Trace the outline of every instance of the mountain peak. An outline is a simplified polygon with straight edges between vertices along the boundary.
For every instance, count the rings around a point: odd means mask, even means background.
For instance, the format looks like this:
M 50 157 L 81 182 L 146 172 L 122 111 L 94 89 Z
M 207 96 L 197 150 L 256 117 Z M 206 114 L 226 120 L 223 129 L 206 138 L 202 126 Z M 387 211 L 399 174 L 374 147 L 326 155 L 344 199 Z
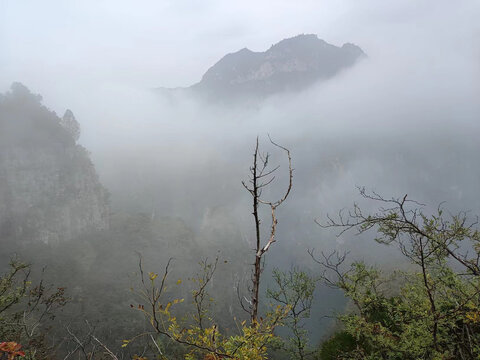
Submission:
M 188 88 L 189 91 L 208 99 L 219 100 L 233 100 L 249 98 L 261 98 L 277 93 L 288 91 L 296 91 L 304 89 L 318 81 L 324 80 L 332 77 L 342 70 L 354 65 L 356 61 L 365 55 L 361 48 L 351 43 L 347 43 L 340 47 L 334 46 L 319 38 L 314 34 L 301 34 L 296 36 L 282 40 L 263 52 L 254 52 L 245 47 L 237 51 L 226 55 L 211 67 L 203 76 L 200 82 Z
M 272 45 L 270 49 L 277 48 L 287 48 L 290 46 L 313 46 L 321 44 L 322 45 L 327 43 L 323 40 L 318 38 L 317 34 L 300 34 L 290 38 L 284 39 L 277 43 Z

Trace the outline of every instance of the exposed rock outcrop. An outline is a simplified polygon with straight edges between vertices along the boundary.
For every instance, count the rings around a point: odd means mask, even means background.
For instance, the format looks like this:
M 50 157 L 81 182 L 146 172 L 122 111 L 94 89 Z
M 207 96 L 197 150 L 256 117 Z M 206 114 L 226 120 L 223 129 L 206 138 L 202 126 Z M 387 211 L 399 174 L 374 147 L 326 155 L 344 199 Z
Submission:
M 47 243 L 69 240 L 86 231 L 108 228 L 109 209 L 107 192 L 100 183 L 94 167 L 86 150 L 76 143 L 80 133 L 80 128 L 71 111 L 67 111 L 62 120 L 41 104 L 41 97 L 33 94 L 23 85 L 14 83 L 10 92 L 0 96 L 0 240 L 32 241 L 41 241 Z
M 188 88 L 175 90 L 185 91 L 211 99 L 226 100 L 252 98 L 262 98 L 277 93 L 302 90 L 319 81 L 327 79 L 335 75 L 344 69 L 354 65 L 356 61 L 366 55 L 358 46 L 347 43 L 340 47 L 329 44 L 315 35 L 309 34 L 298 36 L 280 41 L 265 52 L 254 52 L 246 48 L 225 56 L 214 65 L 205 73 L 200 82 Z

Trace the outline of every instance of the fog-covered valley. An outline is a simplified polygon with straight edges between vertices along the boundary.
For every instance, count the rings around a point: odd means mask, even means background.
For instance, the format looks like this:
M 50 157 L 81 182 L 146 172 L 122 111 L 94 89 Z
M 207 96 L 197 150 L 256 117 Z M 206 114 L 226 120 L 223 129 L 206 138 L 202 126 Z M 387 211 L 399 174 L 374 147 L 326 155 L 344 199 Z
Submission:
M 0 341 L 20 343 L 29 358 L 69 358 L 253 359 L 416 358 L 474 358 L 475 351 L 459 340 L 453 345 L 438 337 L 452 338 L 439 310 L 449 295 L 457 313 L 466 306 L 465 328 L 480 338 L 473 315 L 478 305 L 463 303 L 460 298 L 477 299 L 478 234 L 468 232 L 466 222 L 451 227 L 441 221 L 435 226 L 421 219 L 441 219 L 465 210 L 468 221 L 480 213 L 479 122 L 480 108 L 479 27 L 474 19 L 480 7 L 473 1 L 388 4 L 374 0 L 362 4 L 352 1 L 299 4 L 251 4 L 227 6 L 218 2 L 146 4 L 144 8 L 125 3 L 43 5 L 5 2 L 0 27 L 0 203 L 1 274 L 12 271 L 11 258 L 30 264 L 0 281 Z M 357 294 L 339 280 L 334 290 L 325 275 L 338 268 L 314 261 L 331 252 L 349 252 L 341 269 L 360 261 L 378 266 L 387 277 L 399 270 L 415 274 L 419 265 L 439 283 L 425 282 L 424 301 L 410 308 L 426 306 L 434 317 L 419 316 L 436 331 L 417 334 L 390 326 L 377 306 L 371 317 Z M 257 136 L 261 154 L 269 153 L 268 165 L 276 169 L 274 181 L 262 190 L 262 201 L 280 200 L 289 186 L 289 164 L 281 145 L 292 153 L 292 190 L 276 211 L 275 241 L 263 255 L 259 299 L 252 292 L 256 236 L 251 195 L 241 184 L 249 179 Z M 279 288 L 273 270 L 301 273 L 315 285 L 307 318 L 300 318 L 306 334 L 290 327 L 294 318 L 287 300 L 281 326 L 268 323 L 276 314 L 271 290 Z M 344 208 L 344 215 L 352 208 L 375 217 L 363 219 L 365 228 L 321 227 Z M 390 285 L 377 297 L 411 299 L 402 285 L 417 284 L 407 274 Z M 271 207 L 261 202 L 259 208 L 262 245 L 271 239 Z M 449 270 L 454 271 L 465 266 L 468 279 L 443 291 Z M 391 331 L 392 344 L 376 352 L 377 324 Z M 160 291 L 161 325 L 149 310 L 150 290 Z M 431 241 L 434 260 L 427 266 L 417 260 L 418 240 L 422 250 Z M 374 327 L 371 335 L 367 327 L 352 335 L 364 322 L 347 322 L 340 314 L 351 312 Z M 207 290 L 206 312 L 198 311 L 198 292 Z M 388 210 L 412 220 L 397 228 Z M 376 242 L 375 229 L 393 239 L 391 246 Z M 425 335 L 425 351 L 407 343 Z M 32 279 L 32 290 L 22 290 L 22 275 Z M 307 343 L 290 347 L 287 340 L 299 336 Z M 405 204 L 425 214 L 403 209 L 402 199 L 419 201 Z M 250 313 L 256 300 L 259 304 L 259 321 Z M 211 327 L 193 326 L 202 315 Z M 353 280 L 368 288 L 369 275 Z M 44 27 L 30 9 L 49 19 Z M 263 339 L 266 333 L 280 336 L 278 342 Z M 52 288 L 35 288 L 42 277 Z M 406 246 L 400 235 L 412 238 Z M 308 280 L 301 289 L 308 295 Z M 391 197 L 401 202 L 385 203 Z

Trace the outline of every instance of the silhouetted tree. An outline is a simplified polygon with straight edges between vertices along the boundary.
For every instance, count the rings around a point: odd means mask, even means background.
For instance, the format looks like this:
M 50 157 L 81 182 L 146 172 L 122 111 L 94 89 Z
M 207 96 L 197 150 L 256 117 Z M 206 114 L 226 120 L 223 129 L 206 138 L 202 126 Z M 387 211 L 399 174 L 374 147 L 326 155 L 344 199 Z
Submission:
M 276 240 L 277 219 L 276 214 L 276 210 L 287 198 L 292 188 L 293 176 L 293 171 L 290 151 L 286 148 L 277 144 L 270 139 L 270 142 L 276 147 L 282 150 L 286 153 L 288 160 L 289 175 L 288 187 L 284 194 L 279 200 L 273 201 L 263 200 L 262 195 L 263 189 L 272 183 L 275 178 L 274 173 L 278 170 L 279 166 L 272 169 L 268 168 L 270 154 L 262 154 L 259 149 L 259 140 L 257 136 L 256 144 L 253 156 L 253 163 L 249 170 L 251 174 L 248 183 L 242 181 L 243 185 L 252 196 L 253 202 L 253 214 L 255 225 L 255 259 L 252 277 L 251 299 L 248 310 L 250 314 L 252 324 L 258 320 L 258 310 L 260 281 L 262 270 L 262 258 Z M 259 206 L 264 205 L 270 207 L 271 213 L 271 224 L 270 233 L 267 241 L 263 246 L 260 225 Z M 245 307 L 242 301 L 242 307 Z

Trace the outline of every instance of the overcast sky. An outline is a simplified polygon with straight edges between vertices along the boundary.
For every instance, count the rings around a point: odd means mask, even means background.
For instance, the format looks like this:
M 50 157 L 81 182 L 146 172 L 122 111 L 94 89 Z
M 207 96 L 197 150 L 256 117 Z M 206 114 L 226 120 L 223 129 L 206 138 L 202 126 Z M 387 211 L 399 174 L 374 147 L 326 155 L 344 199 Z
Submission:
M 256 135 L 269 133 L 280 141 L 288 140 L 294 150 L 318 141 L 319 133 L 333 144 L 354 143 L 364 150 L 374 143 L 385 143 L 385 148 L 390 149 L 389 141 L 409 132 L 426 136 L 445 125 L 444 133 L 449 136 L 464 125 L 463 134 L 469 142 L 474 144 L 480 130 L 480 0 L 249 0 L 237 1 L 215 0 L 149 0 L 131 1 L 109 0 L 0 0 L 0 93 L 6 91 L 12 82 L 19 81 L 43 96 L 45 105 L 62 115 L 66 108 L 71 108 L 83 128 L 80 142 L 88 148 L 107 187 L 115 191 L 114 183 L 137 164 L 146 168 L 172 169 L 172 178 L 160 179 L 174 187 L 181 178 L 190 183 L 194 165 L 201 167 L 219 154 L 230 151 L 225 161 L 231 168 L 244 169 L 230 163 L 239 157 L 238 149 L 248 149 Z M 368 54 L 368 59 L 328 81 L 299 94 L 270 99 L 257 112 L 246 113 L 199 106 L 193 102 L 173 106 L 148 90 L 160 86 L 187 86 L 199 81 L 206 70 L 227 53 L 246 47 L 262 52 L 278 41 L 301 33 L 312 33 L 332 44 L 356 43 Z M 375 186 L 376 181 L 391 186 L 370 169 L 383 169 L 385 159 L 365 163 L 362 159 L 352 171 L 329 192 L 332 204 L 337 201 L 336 195 L 355 193 L 355 185 Z M 418 168 L 428 173 L 437 149 L 427 154 L 418 151 Z M 303 155 L 315 158 L 322 152 L 305 147 Z M 436 138 L 425 136 L 430 141 L 443 150 L 443 143 Z M 478 177 L 471 177 L 471 188 L 478 188 Z M 455 147 L 461 147 L 463 141 L 452 135 Z M 157 177 L 149 178 L 139 170 L 144 178 L 156 185 Z M 310 178 L 310 169 L 306 164 L 303 177 Z M 178 184 L 179 193 L 183 194 L 182 182 Z M 249 149 L 243 154 L 249 159 Z M 173 191 L 172 197 L 182 197 Z
M 476 0 L 397 0 L 302 0 L 298 1 L 270 0 L 227 1 L 223 0 L 144 0 L 140 1 L 96 0 L 71 1 L 67 0 L 0 0 L 0 91 L 5 91 L 11 82 L 19 80 L 54 103 L 61 94 L 64 102 L 73 94 L 72 89 L 97 88 L 109 84 L 147 88 L 159 86 L 185 86 L 199 81 L 203 73 L 222 56 L 244 47 L 257 51 L 262 51 L 282 39 L 301 33 L 314 33 L 328 42 L 339 45 L 349 41 L 358 44 L 371 56 L 389 55 L 402 61 L 402 56 L 419 53 L 423 56 L 430 56 L 433 64 L 439 56 L 451 57 L 480 58 L 480 33 L 479 28 L 480 2 Z

